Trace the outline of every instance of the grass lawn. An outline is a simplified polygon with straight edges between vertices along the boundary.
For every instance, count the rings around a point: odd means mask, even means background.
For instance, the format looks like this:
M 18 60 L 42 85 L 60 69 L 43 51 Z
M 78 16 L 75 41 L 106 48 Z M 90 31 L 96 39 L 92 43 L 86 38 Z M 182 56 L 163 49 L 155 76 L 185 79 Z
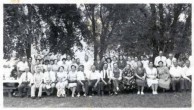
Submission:
M 58 98 L 54 96 L 46 97 L 45 97 L 41 99 L 33 99 L 25 97 L 26 98 L 11 97 L 11 98 L 4 96 L 4 107 L 50 107 L 48 108 L 57 107 L 106 107 L 122 107 L 120 108 L 127 107 L 180 107 L 191 107 L 191 92 L 173 93 L 167 92 L 169 93 L 160 93 L 157 95 L 152 95 L 151 93 L 147 93 L 143 96 L 135 94 L 121 94 L 117 96 L 94 96 L 90 98 L 91 97 L 82 97 L 76 98 L 78 97 L 73 98 L 69 97 L 65 98 Z

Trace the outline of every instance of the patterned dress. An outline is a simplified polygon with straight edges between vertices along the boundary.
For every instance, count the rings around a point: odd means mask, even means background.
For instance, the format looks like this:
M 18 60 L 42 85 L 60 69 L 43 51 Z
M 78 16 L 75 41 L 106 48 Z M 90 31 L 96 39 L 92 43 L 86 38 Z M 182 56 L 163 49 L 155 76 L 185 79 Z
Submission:
M 123 77 L 131 77 L 135 75 L 134 70 L 132 69 L 124 69 L 123 72 L 123 76 L 122 83 L 124 87 L 124 88 L 133 89 L 135 88 L 135 77 L 133 77 L 133 78 L 129 80 Z

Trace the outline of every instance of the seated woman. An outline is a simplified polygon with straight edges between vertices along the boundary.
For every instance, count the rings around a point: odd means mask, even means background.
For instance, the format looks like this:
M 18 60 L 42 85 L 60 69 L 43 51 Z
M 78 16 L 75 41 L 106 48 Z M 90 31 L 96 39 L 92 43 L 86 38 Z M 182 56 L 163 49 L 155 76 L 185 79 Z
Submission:
M 171 83 L 170 75 L 168 67 L 164 66 L 163 67 L 163 62 L 161 61 L 158 62 L 159 67 L 157 68 L 158 72 L 159 83 L 159 87 L 163 88 L 163 91 L 171 89 L 170 88 L 170 81 Z
M 100 90 L 101 92 L 99 85 L 100 77 L 101 77 L 99 72 L 95 70 L 97 69 L 96 68 L 95 65 L 92 65 L 90 73 L 88 79 L 89 83 L 88 90 L 87 94 L 88 92 L 87 96 L 88 94 L 90 98 L 92 93 L 93 96 L 93 93 L 96 89 L 98 93 L 99 96 L 100 94 Z
M 58 69 L 57 75 L 56 76 L 57 82 L 56 86 L 57 90 L 57 97 L 66 97 L 66 93 L 65 88 L 67 87 L 68 83 L 67 76 L 68 78 L 67 71 L 64 71 L 64 67 L 62 66 L 61 65 Z
M 130 64 L 127 64 L 122 73 L 123 73 L 122 78 L 122 82 L 124 89 L 134 89 L 135 87 L 135 79 L 134 74 L 135 76 L 134 70 L 132 69 Z
M 182 85 L 183 84 L 182 88 L 183 86 L 184 88 L 183 89 L 187 91 L 191 90 L 192 86 L 191 87 L 192 81 L 192 74 L 193 72 L 190 65 L 190 61 L 188 60 L 186 60 L 185 65 L 183 69 L 182 77 L 183 81 Z
M 143 93 L 145 85 L 146 82 L 145 79 L 146 75 L 146 71 L 144 67 L 143 68 L 143 63 L 139 61 L 138 64 L 138 66 L 135 71 L 136 81 L 138 91 L 137 94 L 140 94 L 140 88 L 141 90 L 141 95 L 144 95 L 144 91 Z
M 122 75 L 122 71 L 119 69 L 117 64 L 115 62 L 113 65 L 113 72 L 112 76 L 113 84 L 113 90 L 115 95 L 119 94 L 118 93 L 119 90 L 120 92 L 119 85 L 120 81 L 121 83 Z
M 36 69 L 36 71 L 33 78 L 33 82 L 31 88 L 31 96 L 34 100 L 35 96 L 35 93 L 38 88 L 38 98 L 41 98 L 42 96 L 42 90 L 44 79 L 43 80 L 44 77 L 42 72 L 40 71 L 42 71 L 41 68 L 42 67 L 37 66 Z
M 80 65 L 78 70 L 79 70 L 77 73 L 77 97 L 80 97 L 80 92 L 83 91 L 84 92 L 84 96 L 86 96 L 86 89 L 88 89 L 88 81 L 86 79 L 86 74 L 84 72 L 84 66 L 82 65 Z
M 46 70 L 45 68 L 44 79 L 44 83 L 45 83 L 43 87 L 44 90 L 45 88 L 47 95 L 48 95 L 52 94 L 54 90 L 56 83 L 56 76 L 55 72 L 52 71 L 50 66 L 48 66 Z
M 148 87 L 151 87 L 152 88 L 152 92 L 154 95 L 159 93 L 157 93 L 158 85 L 157 70 L 157 69 L 153 67 L 153 62 L 150 61 L 149 64 L 149 66 L 146 70 L 146 74 Z
M 77 75 L 76 66 L 75 65 L 71 65 L 71 70 L 68 75 L 68 87 L 72 92 L 72 97 L 74 97 L 76 89 L 77 83 Z

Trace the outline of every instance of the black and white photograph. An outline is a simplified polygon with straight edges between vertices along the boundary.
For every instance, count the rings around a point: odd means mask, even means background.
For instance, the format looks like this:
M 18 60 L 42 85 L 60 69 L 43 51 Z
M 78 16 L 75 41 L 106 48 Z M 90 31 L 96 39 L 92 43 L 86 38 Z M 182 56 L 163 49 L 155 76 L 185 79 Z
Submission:
M 2 74 L 3 107 L 6 108 L 192 108 L 192 74 L 194 74 L 194 57 L 192 53 L 192 3 L 95 3 L 44 3 L 3 3 L 3 59 L 1 63 L 3 67 Z

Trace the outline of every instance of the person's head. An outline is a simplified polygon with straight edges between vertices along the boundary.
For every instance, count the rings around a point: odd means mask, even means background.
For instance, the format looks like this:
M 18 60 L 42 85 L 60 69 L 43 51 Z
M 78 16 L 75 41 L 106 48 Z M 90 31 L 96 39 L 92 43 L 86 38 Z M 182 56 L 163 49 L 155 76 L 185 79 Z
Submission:
M 41 68 L 38 66 L 36 67 L 37 73 L 40 73 L 41 72 Z
M 186 67 L 190 67 L 190 61 L 188 60 L 187 59 L 185 63 Z
M 159 67 L 163 67 L 163 61 L 159 61 L 158 63 Z
M 134 61 L 134 57 L 132 55 L 131 60 Z
M 143 60 L 148 60 L 147 56 L 145 54 Z
M 73 56 L 72 59 L 72 63 L 76 63 L 76 60 Z
M 127 64 L 126 67 L 126 69 L 131 69 L 131 65 L 129 64 Z
M 45 63 L 43 64 L 48 65 L 49 64 L 49 60 L 45 60 Z
M 142 61 L 144 58 L 144 56 L 139 57 L 141 58 Z
M 137 62 L 138 67 L 143 67 L 143 63 L 140 61 Z
M 51 71 L 51 67 L 49 67 L 51 66 L 47 67 L 47 71 L 50 72 Z
M 104 63 L 103 68 L 106 69 L 108 68 L 108 64 L 106 63 Z
M 178 64 L 177 60 L 175 61 L 173 61 L 173 64 L 176 68 L 178 65 Z
M 63 72 L 64 71 L 64 67 L 62 66 L 61 65 L 58 69 L 59 72 Z
M 54 60 L 50 60 L 50 64 L 53 65 L 54 65 Z
M 169 59 L 173 59 L 173 54 L 171 53 L 169 53 Z
M 63 64 L 65 64 L 66 60 L 64 57 L 62 60 Z
M 135 62 L 138 62 L 138 57 L 135 57 L 134 61 L 135 59 Z
M 115 56 L 114 55 L 112 59 L 114 62 L 117 61 L 117 57 Z
M 36 63 L 37 65 L 40 64 L 40 59 L 36 59 Z
M 68 55 L 66 56 L 68 61 L 72 60 L 71 59 L 70 55 Z
M 76 68 L 76 66 L 74 65 L 71 66 L 71 71 L 75 72 Z
M 25 72 L 29 72 L 29 68 L 27 66 L 25 69 Z
M 112 61 L 110 57 L 106 59 L 106 61 L 107 63 L 111 63 Z
M 131 57 L 129 55 L 127 60 L 130 61 L 131 61 Z
M 117 63 L 114 63 L 113 66 L 116 70 L 118 67 Z
M 123 60 L 123 55 L 120 55 L 119 58 L 119 60 Z
M 88 59 L 88 55 L 85 55 L 85 60 L 87 63 Z
M 22 57 L 22 62 L 25 62 L 26 61 L 26 57 Z
M 179 60 L 178 63 L 179 66 L 183 67 L 184 63 L 184 61 L 183 60 Z
M 32 57 L 29 57 L 28 60 L 28 62 L 32 62 Z
M 95 65 L 92 65 L 91 68 L 92 72 L 95 72 L 96 68 Z
M 159 51 L 159 56 L 163 56 L 163 51 Z
M 79 71 L 84 71 L 84 65 L 80 65 L 79 67 Z
M 151 61 L 149 61 L 149 67 L 152 68 L 153 68 L 153 62 Z
M 78 57 L 76 60 L 77 64 L 80 64 L 80 59 Z
M 54 61 L 54 64 L 58 64 L 56 63 L 58 62 L 56 58 Z

